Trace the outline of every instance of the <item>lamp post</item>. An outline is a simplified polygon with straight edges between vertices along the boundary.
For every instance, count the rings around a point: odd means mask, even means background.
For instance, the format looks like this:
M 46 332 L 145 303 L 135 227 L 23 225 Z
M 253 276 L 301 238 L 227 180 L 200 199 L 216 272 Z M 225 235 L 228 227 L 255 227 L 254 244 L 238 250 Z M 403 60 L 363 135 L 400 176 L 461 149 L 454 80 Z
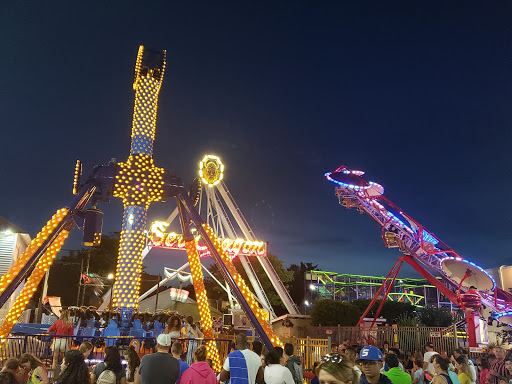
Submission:
M 113 293 L 113 288 L 115 280 L 114 277 L 115 277 L 113 273 L 109 273 L 107 277 L 107 279 L 111 281 L 110 288 L 111 288 L 110 301 L 109 305 L 109 309 L 112 310 L 112 302 L 113 296 L 112 291 Z

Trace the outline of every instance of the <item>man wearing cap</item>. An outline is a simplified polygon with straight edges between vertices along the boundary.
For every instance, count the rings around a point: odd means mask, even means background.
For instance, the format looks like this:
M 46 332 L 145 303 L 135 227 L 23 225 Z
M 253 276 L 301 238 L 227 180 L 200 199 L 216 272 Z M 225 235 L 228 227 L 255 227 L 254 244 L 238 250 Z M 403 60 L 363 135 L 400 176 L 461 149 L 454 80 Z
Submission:
M 169 354 L 169 348 L 171 344 L 171 339 L 169 334 L 160 334 L 157 338 L 156 353 L 144 355 L 140 363 L 139 370 L 135 376 L 135 384 L 175 384 L 178 379 L 180 372 L 180 365 L 177 359 Z
M 360 384 L 392 384 L 391 380 L 386 376 L 380 373 L 380 371 L 383 366 L 383 355 L 380 349 L 376 347 L 372 346 L 367 346 L 362 348 L 360 352 L 358 362 L 360 366 L 363 373 L 360 378 Z
M 393 384 L 411 384 L 412 380 L 411 375 L 405 372 L 399 367 L 399 363 L 398 356 L 394 353 L 388 353 L 385 358 L 385 362 L 389 369 L 387 372 L 382 373 L 389 378 Z
M 432 373 L 436 372 L 435 371 L 433 364 L 431 361 L 432 356 L 437 355 L 438 353 L 434 351 L 433 343 L 429 342 L 428 342 L 425 347 L 426 350 L 423 361 L 424 361 L 423 368 L 424 372 L 428 371 Z

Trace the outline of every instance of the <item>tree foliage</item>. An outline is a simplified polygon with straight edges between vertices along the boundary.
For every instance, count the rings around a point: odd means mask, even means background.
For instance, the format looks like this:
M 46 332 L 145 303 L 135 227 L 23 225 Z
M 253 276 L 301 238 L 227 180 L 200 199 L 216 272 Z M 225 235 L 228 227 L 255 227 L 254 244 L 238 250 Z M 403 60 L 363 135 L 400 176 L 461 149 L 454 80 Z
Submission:
M 279 296 L 275 290 L 271 282 L 260 263 L 255 257 L 248 257 L 249 261 L 258 279 L 274 310 L 278 316 L 287 313 L 285 308 Z M 268 257 L 273 267 L 286 288 L 289 289 L 289 285 L 293 278 L 293 272 L 284 269 L 283 262 L 276 256 L 269 252 Z M 211 277 L 205 276 L 205 287 L 209 298 L 214 298 L 219 301 L 228 299 L 226 293 Z M 235 267 L 252 291 L 252 286 L 249 281 L 248 276 L 239 258 L 232 260 Z M 212 264 L 209 270 L 219 281 L 223 282 L 224 280 L 217 264 Z
M 418 311 L 417 317 L 425 326 L 430 327 L 447 327 L 453 323 L 453 319 L 452 314 L 449 308 L 426 307 Z
M 289 292 L 292 299 L 300 307 L 304 301 L 305 297 L 305 288 L 307 283 L 305 276 L 307 272 L 318 269 L 318 265 L 315 265 L 310 262 L 305 263 L 301 262 L 300 265 L 295 264 L 291 264 L 287 271 L 293 272 L 292 282 L 291 280 Z
M 317 300 L 313 306 L 310 314 L 311 314 L 312 325 L 335 326 L 339 325 L 344 326 L 353 326 L 357 324 L 361 313 L 358 307 L 353 304 L 331 299 Z
M 383 304 L 379 317 L 385 318 L 388 324 L 392 324 L 396 323 L 399 317 L 403 315 L 406 316 L 413 316 L 415 311 L 415 307 L 409 303 L 399 302 L 388 300 Z M 370 304 L 372 299 L 361 299 L 351 302 L 356 306 L 360 312 L 360 317 Z M 377 300 L 365 317 L 374 317 L 381 302 L 381 300 Z

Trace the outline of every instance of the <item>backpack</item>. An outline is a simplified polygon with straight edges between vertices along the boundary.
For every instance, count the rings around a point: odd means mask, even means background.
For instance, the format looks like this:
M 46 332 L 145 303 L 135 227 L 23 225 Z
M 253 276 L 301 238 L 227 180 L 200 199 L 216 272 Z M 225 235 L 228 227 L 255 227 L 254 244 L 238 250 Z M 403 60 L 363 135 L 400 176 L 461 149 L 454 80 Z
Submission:
M 96 384 L 117 384 L 117 378 L 115 373 L 111 370 L 105 369 L 99 376 L 96 382 Z

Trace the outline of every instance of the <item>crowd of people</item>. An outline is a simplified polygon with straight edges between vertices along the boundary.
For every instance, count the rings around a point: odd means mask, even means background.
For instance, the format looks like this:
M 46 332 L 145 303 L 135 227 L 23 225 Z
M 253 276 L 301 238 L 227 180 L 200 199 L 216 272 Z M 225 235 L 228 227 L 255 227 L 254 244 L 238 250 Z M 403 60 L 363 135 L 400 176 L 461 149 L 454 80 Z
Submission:
M 287 344 L 267 350 L 259 340 L 249 343 L 244 332 L 236 335 L 234 349 L 227 355 L 220 372 L 214 372 L 212 362 L 207 356 L 207 350 L 202 340 L 204 336 L 199 322 L 194 322 L 194 318 L 176 315 L 168 316 L 166 328 L 156 339 L 156 352 L 140 357 L 136 350 L 131 346 L 121 351 L 115 346 L 105 347 L 103 360 L 94 365 L 88 360 L 95 346 L 85 340 L 77 349 L 71 349 L 70 338 L 60 337 L 72 333 L 73 327 L 69 320 L 69 316 L 64 310 L 61 317 L 50 329 L 55 335 L 52 346 L 53 355 L 52 374 L 50 379 L 45 364 L 34 355 L 26 353 L 6 361 L 0 373 L 0 384 L 120 384 L 167 384 L 171 383 L 190 384 L 194 383 L 217 384 L 301 384 L 306 377 L 311 384 L 512 384 L 512 355 L 499 346 L 471 360 L 464 349 L 456 349 L 450 355 L 445 351 L 437 352 L 431 343 L 426 343 L 424 351 L 403 352 L 397 342 L 391 347 L 387 342 L 381 347 L 352 345 L 347 339 L 340 345 L 331 345 L 331 352 L 315 363 L 311 372 L 303 369 L 301 359 L 294 354 L 294 345 Z M 223 324 L 220 319 L 214 319 L 214 331 L 219 336 Z M 57 367 L 58 360 L 62 355 L 62 363 Z
M 398 342 L 391 348 L 387 342 L 380 349 L 374 346 L 351 346 L 347 340 L 344 344 L 331 346 L 332 352 L 324 357 L 322 362 L 316 362 L 311 383 L 350 384 L 512 384 L 512 353 L 506 351 L 501 347 L 496 347 L 474 359 L 469 358 L 466 351 L 461 348 L 455 349 L 450 356 L 446 351 L 436 352 L 432 343 L 427 343 L 424 351 L 416 351 L 412 353 L 404 353 L 399 347 Z

